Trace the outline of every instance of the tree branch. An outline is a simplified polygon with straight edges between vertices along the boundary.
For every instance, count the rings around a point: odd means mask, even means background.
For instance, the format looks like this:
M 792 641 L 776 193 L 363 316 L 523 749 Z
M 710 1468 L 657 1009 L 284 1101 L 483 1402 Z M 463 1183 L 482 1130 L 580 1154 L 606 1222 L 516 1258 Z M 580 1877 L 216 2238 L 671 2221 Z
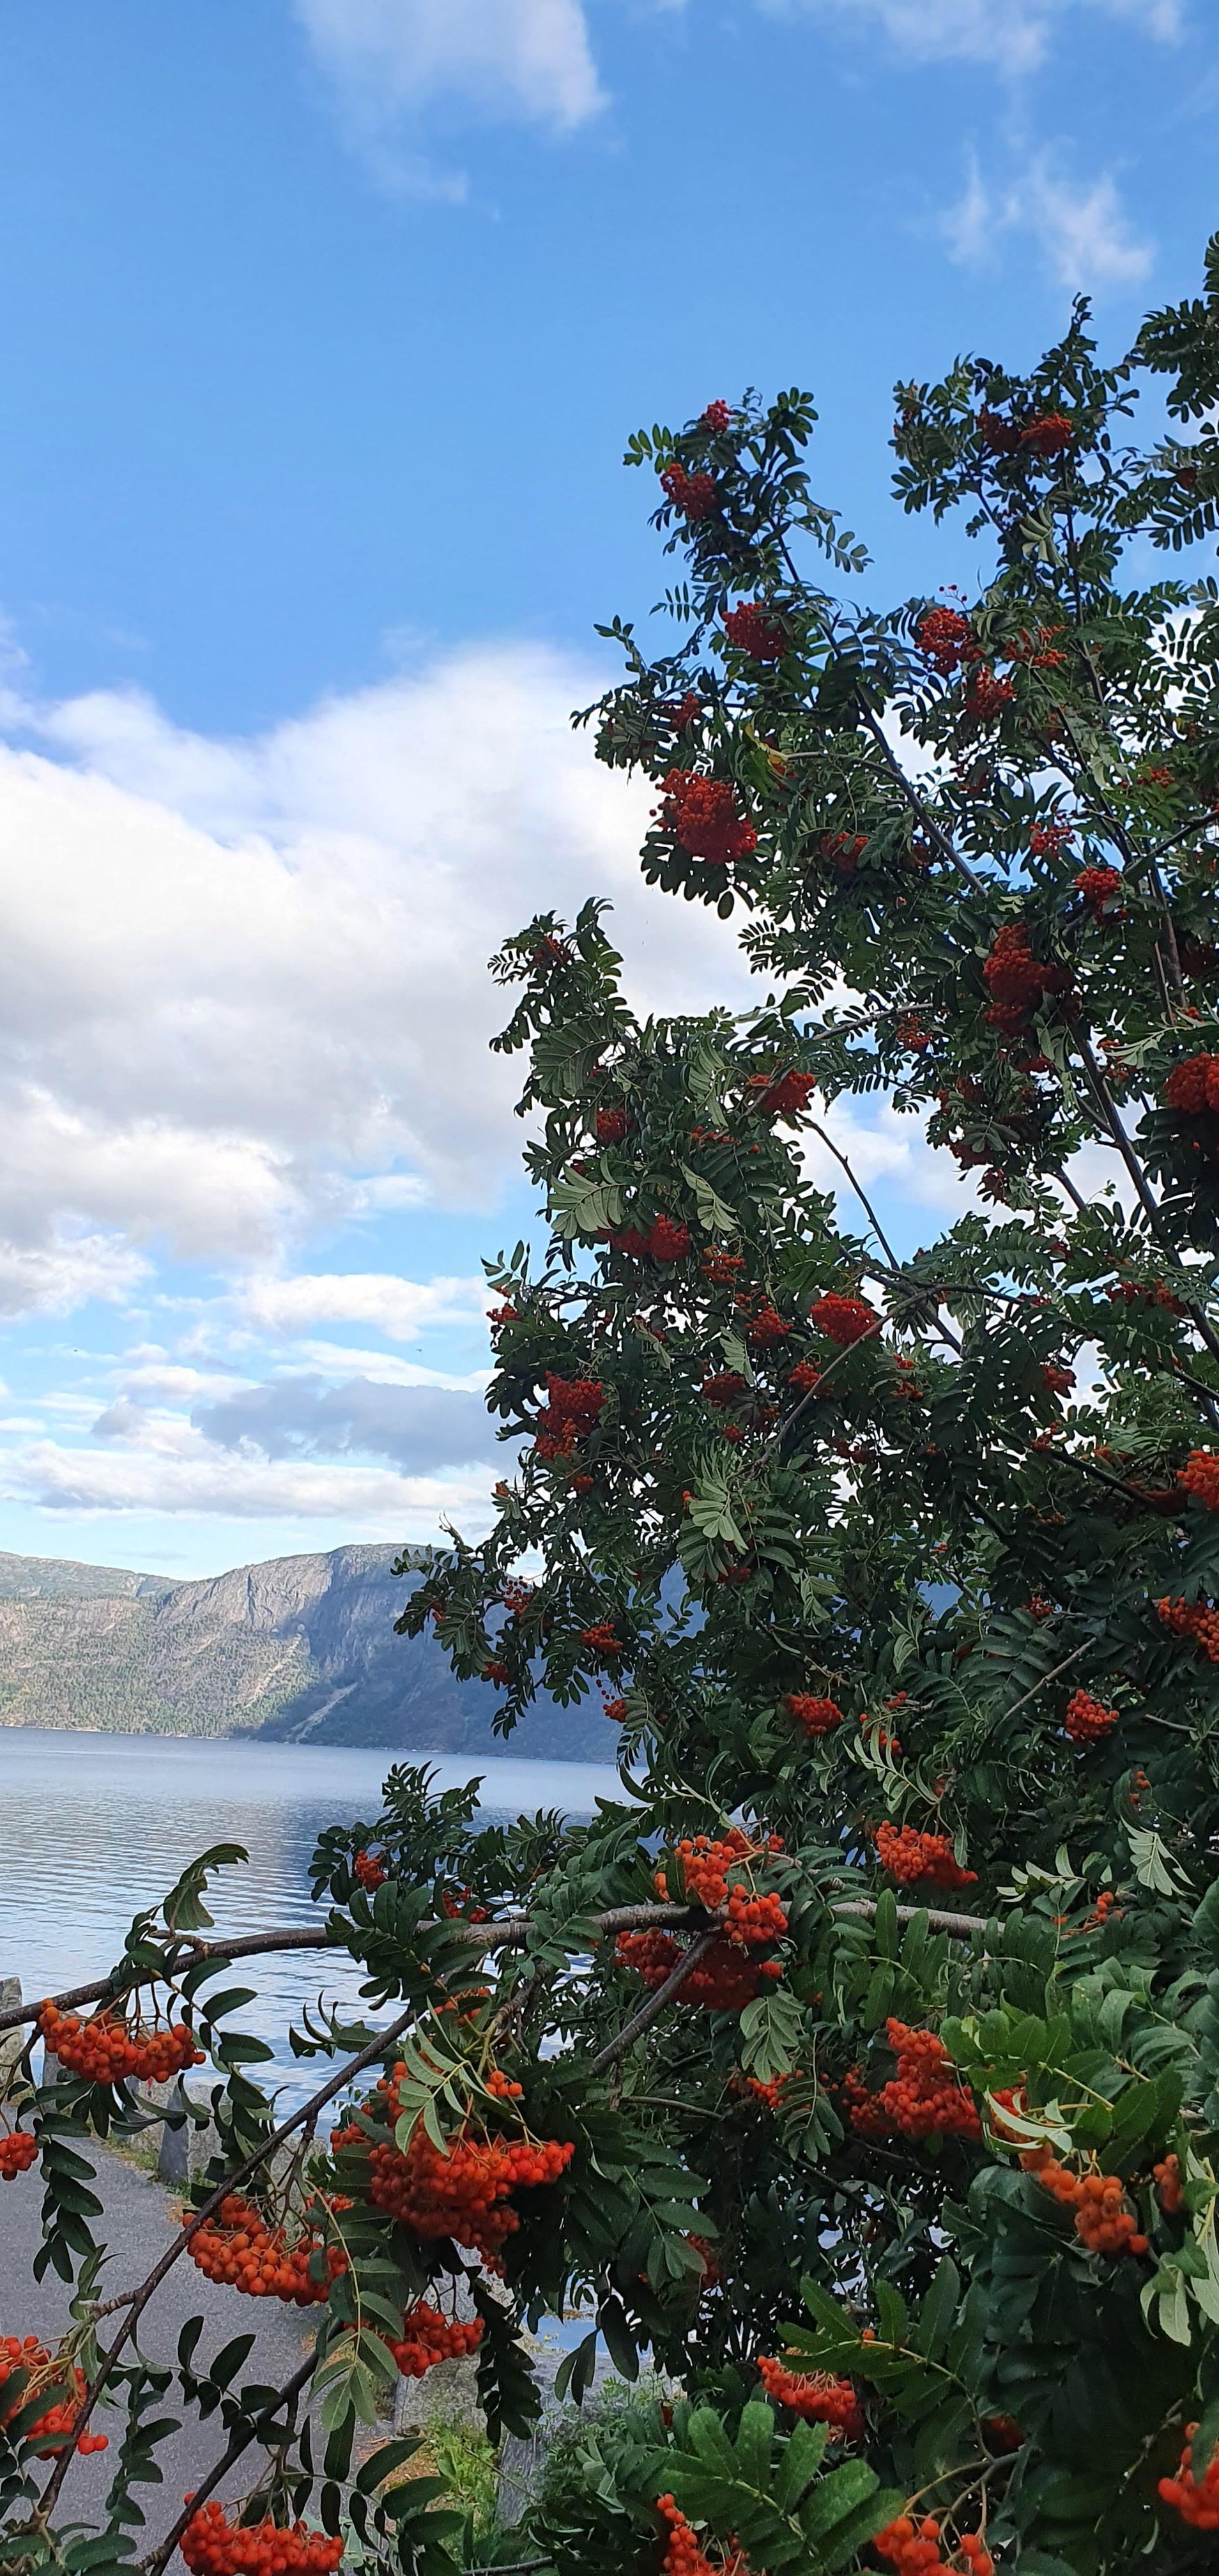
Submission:
M 104 2354 L 75 2419 L 74 2441 L 88 2421 L 139 2318 L 168 2272 L 188 2249 L 196 2233 L 235 2187 L 265 2163 L 289 2135 L 315 2122 L 318 2114 L 356 2074 L 381 2059 L 417 2017 L 418 2007 L 414 2004 L 352 2059 L 312 2097 L 252 2150 L 214 2189 L 131 2298 L 123 2325 Z M 45 2527 L 76 2453 L 74 2446 L 65 2447 L 40 2502 L 39 2517 Z
M 227 2472 L 253 2443 L 262 2441 L 262 2427 L 298 2396 L 313 2376 L 317 2363 L 316 2354 L 311 2354 L 268 2405 L 260 2410 L 252 2423 L 233 2436 L 226 2450 L 192 2494 L 167 2536 L 159 2545 L 153 2555 L 140 2562 L 142 2576 L 162 2576 L 194 2515 L 213 2493 Z
M 592 2060 L 589 2074 L 596 2075 L 615 2063 L 648 2028 L 678 1991 L 696 1966 L 721 1935 L 718 1924 L 701 1933 L 679 1957 L 662 1985 L 649 1994 L 634 2016 Z

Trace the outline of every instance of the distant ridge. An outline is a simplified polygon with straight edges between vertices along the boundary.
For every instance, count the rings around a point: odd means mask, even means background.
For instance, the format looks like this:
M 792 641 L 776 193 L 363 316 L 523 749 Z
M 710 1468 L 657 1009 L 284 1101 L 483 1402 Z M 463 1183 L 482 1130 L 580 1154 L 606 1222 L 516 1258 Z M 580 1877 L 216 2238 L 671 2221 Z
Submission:
M 540 1701 L 507 1742 L 491 1733 L 497 1695 L 489 1684 L 456 1681 L 431 1634 L 407 1640 L 393 1631 L 413 1581 L 390 1573 L 403 1552 L 393 1545 L 355 1544 L 324 1553 L 283 1557 L 187 1583 L 133 1571 L 0 1553 L 0 1725 L 216 1738 L 254 1735 L 266 1740 L 559 1759 L 607 1760 L 614 1742 L 596 1701 L 568 1710 Z

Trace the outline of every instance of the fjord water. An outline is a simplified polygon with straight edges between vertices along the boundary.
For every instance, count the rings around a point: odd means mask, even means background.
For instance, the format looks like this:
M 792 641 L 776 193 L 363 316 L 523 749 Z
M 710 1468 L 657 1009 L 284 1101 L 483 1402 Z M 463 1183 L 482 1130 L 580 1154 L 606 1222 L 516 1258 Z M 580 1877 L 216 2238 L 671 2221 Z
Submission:
M 573 1816 L 591 1814 L 596 1797 L 621 1795 L 617 1774 L 606 1766 L 358 1749 L 0 1728 L 0 1976 L 18 1976 L 30 2001 L 102 1975 L 119 1954 L 133 1913 L 160 1901 L 191 1857 L 215 1842 L 241 1843 L 250 1864 L 223 1872 L 212 1884 L 216 1937 L 310 1921 L 308 1865 L 318 1834 L 328 1823 L 376 1820 L 383 1777 L 396 1760 L 428 1763 L 440 1788 L 482 1777 L 480 1809 L 487 1821 L 553 1807 Z M 257 1998 L 233 2020 L 276 2047 L 276 2072 L 296 2091 L 313 2061 L 295 2062 L 286 2046 L 287 2027 L 320 1993 L 350 2008 L 356 2006 L 360 1972 L 318 1952 L 288 1952 L 237 1965 L 242 1982 L 258 1986 Z

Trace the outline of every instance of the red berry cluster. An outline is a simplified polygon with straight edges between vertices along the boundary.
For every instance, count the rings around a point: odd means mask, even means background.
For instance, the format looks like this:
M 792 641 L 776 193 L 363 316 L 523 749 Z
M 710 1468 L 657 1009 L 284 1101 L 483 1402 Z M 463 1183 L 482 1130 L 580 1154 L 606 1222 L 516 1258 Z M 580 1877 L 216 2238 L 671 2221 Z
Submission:
M 801 1394 L 811 1393 L 819 1386 L 822 1372 L 811 1361 L 802 1360 L 790 1371 L 787 1381 L 788 1386 L 795 1389 Z
M 608 1662 L 617 1661 L 623 1654 L 623 1646 L 610 1622 L 602 1621 L 593 1623 L 580 1631 L 580 1644 L 589 1653 L 599 1656 Z
M 1199 2426 L 1194 2422 L 1186 2426 L 1186 2440 L 1175 2477 L 1162 2477 L 1158 2482 L 1158 2491 L 1161 2498 L 1175 2509 L 1185 2523 L 1194 2528 L 1208 2531 L 1219 2530 L 1219 2452 L 1213 2453 L 1202 2479 L 1195 2480 L 1191 2456 L 1192 2440 Z
M 842 1711 L 832 1699 L 804 1693 L 788 1693 L 784 1705 L 811 1739 L 823 1737 L 842 1723 Z
M 538 1411 L 536 1431 L 536 1451 L 539 1458 L 546 1461 L 570 1455 L 578 1442 L 595 1427 L 604 1399 L 602 1382 L 588 1379 L 568 1381 L 554 1374 L 547 1374 L 547 1403 Z
M 850 878 L 856 874 L 859 860 L 867 846 L 867 835 L 841 832 L 822 834 L 818 844 L 820 855 L 829 860 L 841 877 Z
M 763 1981 L 775 1981 L 783 1974 L 780 1962 L 755 1960 L 725 1938 L 712 1944 L 681 1985 L 675 2000 L 711 2011 L 739 2012 L 760 1992 Z M 619 1934 L 615 1953 L 620 1964 L 638 1973 L 651 1992 L 660 1989 L 683 1954 L 683 1948 L 667 1934 L 656 1930 Z
M 942 1834 L 918 1831 L 908 1825 L 901 1828 L 886 1821 L 878 1827 L 872 1837 L 880 1864 L 902 1885 L 932 1884 L 943 1890 L 955 1890 L 976 1882 L 977 1873 L 962 1869 L 956 1861 L 951 1842 Z
M 1146 1284 L 1124 1281 L 1111 1284 L 1105 1292 L 1111 1302 L 1126 1304 L 1127 1308 L 1137 1303 L 1152 1307 L 1161 1307 L 1177 1315 L 1182 1315 L 1187 1311 L 1183 1301 L 1163 1284 Z
M 1048 2145 L 1023 2152 L 1019 2162 L 1063 2205 L 1073 2209 L 1076 2232 L 1089 2251 L 1110 2255 L 1145 2255 L 1149 2242 L 1126 2203 L 1121 2178 L 1103 2174 L 1094 2167 L 1080 2176 L 1056 2160 Z
M 473 1925 L 490 1920 L 490 1910 L 485 1906 L 474 1906 L 470 1904 L 471 1890 L 467 1884 L 458 1882 L 454 1890 L 444 1889 L 440 1897 L 440 1908 L 446 1919 L 467 1921 Z
M 735 1281 L 745 1267 L 744 1258 L 719 1246 L 712 1245 L 705 1248 L 701 1257 L 701 1266 L 704 1277 L 711 1285 L 727 1285 Z
M 718 494 L 715 478 L 707 472 L 698 472 L 692 476 L 676 460 L 662 471 L 659 478 L 666 497 L 688 522 L 696 523 L 710 516 L 718 508 Z
M 116 2085 L 134 2077 L 146 2081 L 165 2081 L 204 2061 L 204 2052 L 196 2045 L 194 2033 L 184 2021 L 158 2029 L 145 2029 L 120 2017 L 107 2006 L 86 2020 L 60 2012 L 50 1999 L 41 2005 L 37 2022 L 45 2044 L 69 2071 L 101 2085 Z
M 752 1348 L 767 1350 L 788 1337 L 792 1327 L 779 1313 L 770 1300 L 766 1298 L 746 1326 L 746 1340 Z
M 1057 1395 L 1065 1395 L 1073 1389 L 1076 1383 L 1075 1371 L 1052 1363 L 1043 1363 L 1041 1371 L 1042 1381 L 1048 1392 Z
M 420 2124 L 405 2152 L 388 2140 L 371 2145 L 368 2196 L 373 2205 L 429 2241 L 449 2237 L 479 2253 L 495 2269 L 504 2244 L 521 2224 L 509 2197 L 513 2192 L 557 2181 L 575 2153 L 572 2142 L 490 2139 L 467 2126 L 455 2136 L 446 2151 L 437 2150 Z M 400 2113 L 398 2083 L 407 2070 L 399 2064 L 392 2080 L 380 2079 L 377 2088 L 392 2122 Z M 334 2146 L 363 2143 L 364 2133 L 353 2127 L 335 2133 Z
M 955 2564 L 967 2576 L 993 2576 L 994 2563 L 977 2533 L 963 2534 L 952 2557 L 945 2559 L 940 2551 L 941 2524 L 930 2515 L 917 2520 L 908 2514 L 898 2517 L 875 2536 L 872 2546 L 897 2572 L 897 2576 L 948 2576 Z
M 650 1256 L 658 1262 L 675 1262 L 686 1258 L 690 1252 L 691 1242 L 689 1230 L 683 1222 L 661 1215 L 655 1219 L 648 1234 L 647 1245 Z
M 548 1373 L 546 1381 L 548 1402 L 545 1411 L 551 1426 L 570 1420 L 582 1435 L 591 1430 L 598 1418 L 604 1402 L 605 1390 L 602 1381 L 585 1378 L 569 1381 L 554 1373 Z
M 662 1216 L 655 1219 L 647 1231 L 634 1227 L 609 1231 L 604 1237 L 615 1249 L 629 1258 L 639 1260 L 650 1258 L 658 1262 L 672 1262 L 687 1258 L 691 1248 L 690 1231 L 681 1221 Z
M 959 2136 L 974 2143 L 981 2141 L 981 2124 L 974 2101 L 957 2076 L 942 2042 L 933 2031 L 912 2029 L 891 2016 L 886 2025 L 888 2042 L 897 2059 L 896 2073 L 876 2095 L 868 2091 L 855 2068 L 845 2078 L 844 2089 L 852 2126 L 859 2135 L 877 2138 L 898 2133 L 917 2141 L 933 2136 Z
M 1011 681 L 996 674 L 988 665 L 978 664 L 971 672 L 966 688 L 965 704 L 967 713 L 979 722 L 987 721 L 1013 700 L 1014 693 Z
M 674 1848 L 687 1898 L 714 1913 L 726 1907 L 728 1938 L 743 1948 L 766 1947 L 787 1930 L 787 1915 L 776 1893 L 756 1895 L 747 1884 L 731 1875 L 733 1870 L 782 1851 L 781 1838 L 771 1835 L 765 1844 L 754 1844 L 740 1828 L 733 1827 L 725 1837 L 713 1840 L 705 1835 L 678 1840 Z M 657 1891 L 666 1901 L 670 1892 L 664 1870 L 654 1873 Z
M 608 1105 L 597 1110 L 595 1117 L 595 1132 L 598 1143 L 610 1145 L 621 1142 L 626 1136 L 630 1123 L 626 1109 L 621 1106 Z
M 751 2075 L 744 2078 L 744 2090 L 752 2095 L 771 2111 L 777 2109 L 789 2079 L 786 2075 L 764 2081 Z M 734 2081 L 733 2089 L 740 2091 L 742 2087 Z
M 1210 1511 L 1219 1511 L 1219 1453 L 1212 1450 L 1200 1449 L 1192 1452 L 1180 1474 L 1178 1482 Z
M 344 2539 L 310 2531 L 303 2522 L 281 2527 L 270 2518 L 246 2527 L 228 2521 L 223 2506 L 214 2500 L 197 2509 L 180 2540 L 181 2555 L 192 2576 L 332 2576 L 342 2562 Z
M 822 1295 L 810 1309 L 810 1321 L 838 1346 L 846 1348 L 879 1332 L 881 1323 L 875 1312 L 865 1300 L 853 1297 L 846 1297 L 831 1291 Z
M 750 1089 L 757 1088 L 756 1107 L 763 1114 L 772 1118 L 797 1119 L 807 1108 L 809 1100 L 816 1088 L 816 1078 L 812 1074 L 792 1069 L 777 1077 L 751 1077 Z
M 1073 880 L 1073 890 L 1080 895 L 1087 910 L 1098 920 L 1105 916 L 1107 909 L 1122 889 L 1123 881 L 1121 873 L 1109 866 L 1084 868 Z
M 713 779 L 696 772 L 673 768 L 665 777 L 660 818 L 663 826 L 689 855 L 722 865 L 749 857 L 757 847 L 757 835 L 752 825 L 739 814 L 734 786 L 729 781 Z
M 499 2068 L 491 2068 L 486 2079 L 486 2090 L 494 2098 L 500 2100 L 518 2100 L 523 2098 L 524 2089 L 521 2083 L 510 2079 Z
M 448 2320 L 426 2302 L 419 2301 L 403 2316 L 401 2337 L 395 2341 L 386 2336 L 400 2373 L 405 2377 L 420 2378 L 435 2365 L 474 2353 L 481 2341 L 483 2326 L 481 2318 L 466 2322 Z
M 713 2562 L 703 2549 L 693 2528 L 677 2506 L 674 2497 L 670 2494 L 658 2498 L 657 2508 L 669 2526 L 669 2539 L 662 2565 L 663 2576 L 751 2576 L 747 2562 L 737 2543 L 731 2538 L 726 2545 L 729 2554 Z
M 1118 1713 L 1117 1709 L 1107 1709 L 1094 1697 L 1080 1688 L 1073 1694 L 1068 1704 L 1064 1720 L 1064 1731 L 1071 1741 L 1085 1747 L 1093 1746 L 1105 1740 L 1117 1725 Z
M 83 2456 L 108 2448 L 108 2436 L 84 2432 L 72 2439 L 86 2392 L 86 2383 L 80 2370 L 57 2359 L 32 2335 L 23 2338 L 0 2336 L 0 2390 L 18 2373 L 23 2374 L 23 2384 L 11 2406 L 0 2405 L 0 2423 L 6 2422 L 10 2414 L 22 2411 L 31 2399 L 55 2390 L 66 2392 L 26 2428 L 23 2438 L 28 2441 L 55 2438 L 55 2448 L 62 2450 L 70 2445 Z
M 255 2297 L 273 2297 L 302 2307 L 325 2302 L 331 2282 L 347 2269 L 347 2256 L 337 2244 L 325 2248 L 318 2230 L 308 2226 L 290 2245 L 285 2227 L 270 2228 L 257 2208 L 240 2194 L 228 2193 L 213 2217 L 196 2230 L 186 2250 L 205 2277 Z M 320 2278 L 313 2273 L 314 2257 L 321 2254 Z M 183 2213 L 183 2224 L 190 2226 L 193 2212 Z
M 981 658 L 981 648 L 968 619 L 957 611 L 945 606 L 936 606 L 927 612 L 918 625 L 917 638 L 920 648 L 942 676 L 952 677 L 963 661 L 972 662 Z
M 763 2356 L 758 2359 L 757 2367 L 768 2397 L 805 2420 L 825 2423 L 829 2428 L 829 2439 L 859 2439 L 865 2426 L 855 2388 L 849 2379 L 839 2379 L 826 2372 L 802 2373 L 793 2372 L 777 2359 Z
M 782 628 L 769 613 L 764 603 L 755 600 L 742 603 L 724 615 L 724 628 L 731 643 L 755 660 L 763 663 L 779 661 L 786 648 L 787 638 Z
M 1169 1108 L 1185 1114 L 1198 1115 L 1219 1110 L 1219 1054 L 1201 1051 L 1176 1066 L 1168 1076 L 1164 1090 L 1165 1103 Z
M 724 432 L 729 427 L 734 416 L 732 409 L 722 398 L 715 398 L 704 410 L 701 416 L 702 425 L 718 434 Z
M 1063 994 L 1071 982 L 1067 968 L 1042 963 L 1032 955 L 1030 933 L 1025 925 L 1009 924 L 1000 929 L 981 971 L 992 1001 L 985 1015 L 988 1022 L 1007 1035 L 1025 1031 L 1033 1011 L 1049 996 Z
M 746 1380 L 736 1372 L 724 1371 L 704 1379 L 701 1389 L 703 1399 L 718 1409 L 732 1409 L 748 1392 Z
M 1071 443 L 1074 434 L 1072 421 L 1058 411 L 1037 417 L 1019 432 L 1020 445 L 1039 457 L 1048 458 L 1063 452 Z
M 0 2180 L 12 2179 L 31 2168 L 36 2161 L 39 2153 L 38 2141 L 30 2131 L 17 2128 L 0 2138 Z
M 1171 2216 L 1179 2214 L 1183 2206 L 1183 2191 L 1179 2157 L 1171 2152 L 1162 2160 L 1153 2165 L 1153 2174 L 1157 2189 L 1157 2196 L 1163 2213 Z
M 372 1854 L 361 1848 L 354 1856 L 354 1868 L 357 1878 L 368 1893 L 373 1894 L 385 1883 L 388 1875 L 381 1856 Z

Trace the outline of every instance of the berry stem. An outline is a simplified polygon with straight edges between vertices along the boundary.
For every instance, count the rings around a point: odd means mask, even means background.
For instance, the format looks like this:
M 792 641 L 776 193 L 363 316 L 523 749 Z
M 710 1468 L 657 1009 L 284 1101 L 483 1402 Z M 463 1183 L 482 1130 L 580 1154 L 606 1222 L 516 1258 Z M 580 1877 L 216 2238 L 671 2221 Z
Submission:
M 228 2446 L 196 2489 L 167 2536 L 151 2556 L 140 2562 L 141 2576 L 162 2576 L 194 2515 L 213 2493 L 228 2471 L 252 2444 L 261 2440 L 263 2427 L 286 2406 L 290 2405 L 309 2383 L 317 2365 L 317 2356 L 313 2352 L 250 2424 L 234 2435 Z
M 310 2123 L 355 2075 L 384 2056 L 417 2018 L 417 2006 L 413 2005 L 353 2058 L 292 2116 L 271 2132 L 214 2189 L 132 2297 L 125 2320 L 111 2344 L 101 2356 L 99 2367 L 81 2405 L 76 2430 L 83 2431 L 97 2402 L 108 2383 L 119 2355 L 132 2335 L 139 2318 L 170 2269 L 189 2248 L 194 2236 L 232 2190 L 267 2161 L 286 2138 Z M 64 2450 L 40 2501 L 38 2520 L 44 2531 L 76 2451 Z

